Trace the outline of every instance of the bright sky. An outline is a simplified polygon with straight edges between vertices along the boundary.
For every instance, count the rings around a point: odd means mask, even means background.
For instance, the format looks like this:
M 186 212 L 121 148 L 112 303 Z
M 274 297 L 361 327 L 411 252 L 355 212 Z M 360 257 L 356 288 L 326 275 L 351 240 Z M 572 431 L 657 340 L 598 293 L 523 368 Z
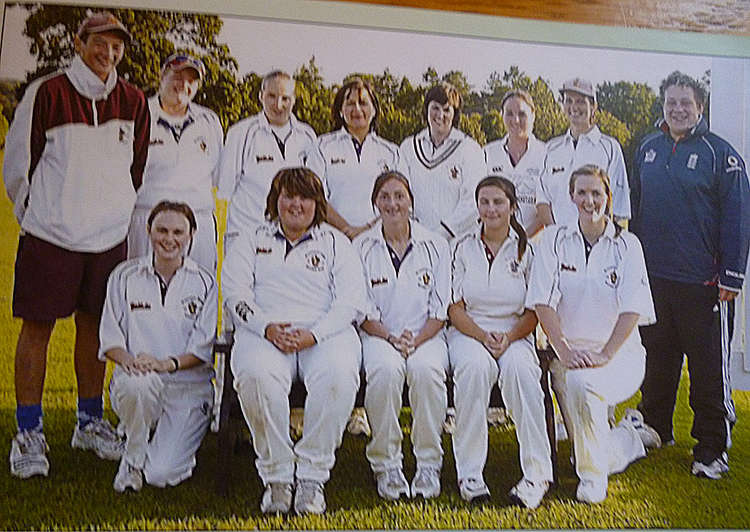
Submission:
M 493 71 L 503 72 L 512 65 L 517 65 L 534 79 L 540 75 L 551 82 L 554 90 L 559 88 L 564 80 L 575 76 L 588 77 L 594 82 L 627 80 L 647 83 L 655 89 L 666 74 L 677 68 L 699 78 L 711 65 L 711 57 L 626 51 L 557 45 L 546 45 L 488 39 L 458 37 L 444 35 L 290 22 L 225 17 L 219 40 L 228 44 L 232 53 L 239 63 L 241 75 L 251 71 L 262 74 L 274 68 L 293 71 L 313 56 L 327 83 L 338 83 L 350 72 L 382 73 L 386 67 L 397 77 L 404 75 L 414 82 L 421 82 L 421 75 L 431 65 L 441 74 L 452 70 L 463 71 L 475 89 L 481 89 Z M 0 78 L 20 78 L 34 66 L 34 60 L 28 53 L 28 42 L 21 33 L 26 12 L 22 8 L 8 7 L 6 11 L 0 58 Z

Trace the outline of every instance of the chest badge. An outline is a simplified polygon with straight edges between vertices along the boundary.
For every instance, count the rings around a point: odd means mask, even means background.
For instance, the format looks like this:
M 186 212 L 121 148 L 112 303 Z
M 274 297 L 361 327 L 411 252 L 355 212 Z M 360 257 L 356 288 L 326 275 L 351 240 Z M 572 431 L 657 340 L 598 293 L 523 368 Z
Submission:
M 644 163 L 649 163 L 653 162 L 656 158 L 656 151 L 652 149 L 650 149 L 645 153 L 644 158 Z
M 562 172 L 566 171 L 564 166 L 560 167 L 555 167 L 553 166 L 551 170 L 551 173 L 554 174 Z
M 424 288 L 429 288 L 431 284 L 432 280 L 432 275 L 430 270 L 424 268 L 417 271 L 417 282 L 419 287 Z
M 195 141 L 201 151 L 205 153 L 207 150 L 208 145 L 204 137 L 199 137 Z
M 139 301 L 135 301 L 130 303 L 130 309 L 131 311 L 140 310 L 150 310 L 152 305 L 148 302 Z
M 384 277 L 380 278 L 370 280 L 372 288 L 379 285 L 383 285 L 388 283 L 388 279 Z
M 697 165 L 698 159 L 698 154 L 694 153 L 693 153 L 688 157 L 687 164 L 687 168 L 693 170 L 695 170 Z
M 453 166 L 450 171 L 450 173 L 451 179 L 456 180 L 460 179 L 461 175 L 461 169 L 457 166 Z
M 615 268 L 616 267 L 612 267 L 604 269 L 605 277 L 605 284 L 611 288 L 617 288 L 620 279 Z
M 273 162 L 274 160 L 273 156 L 271 155 L 266 154 L 256 155 L 256 165 L 257 163 L 266 162 Z
M 314 250 L 306 253 L 305 256 L 305 264 L 306 268 L 312 271 L 319 272 L 324 269 L 326 260 L 324 255 L 319 251 Z
M 340 158 L 331 158 L 330 163 L 331 165 L 344 164 L 346 163 L 346 159 L 344 158 L 338 157 Z
M 511 259 L 507 264 L 509 273 L 513 276 L 518 276 L 520 272 L 520 266 L 519 262 L 515 259 Z
M 495 173 L 502 173 L 503 171 L 503 166 L 499 165 L 501 166 L 493 166 L 492 168 L 492 172 Z
M 180 301 L 183 307 L 184 315 L 189 318 L 195 318 L 201 310 L 202 306 L 202 301 L 196 296 L 189 296 Z
M 562 263 L 561 262 L 560 267 L 561 271 L 566 271 L 575 272 L 578 270 L 577 269 L 574 265 L 570 265 Z

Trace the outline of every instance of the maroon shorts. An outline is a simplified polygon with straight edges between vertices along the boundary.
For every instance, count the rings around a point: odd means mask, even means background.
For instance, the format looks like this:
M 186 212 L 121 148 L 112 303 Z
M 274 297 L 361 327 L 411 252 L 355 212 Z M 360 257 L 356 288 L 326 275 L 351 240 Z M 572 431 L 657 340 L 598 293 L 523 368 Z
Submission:
M 13 316 L 38 321 L 51 321 L 71 315 L 77 310 L 99 315 L 102 311 L 105 298 L 108 276 L 115 266 L 126 258 L 127 250 L 125 241 L 108 250 L 98 253 L 91 253 L 70 251 L 26 233 L 20 237 L 15 266 L 13 302 Z

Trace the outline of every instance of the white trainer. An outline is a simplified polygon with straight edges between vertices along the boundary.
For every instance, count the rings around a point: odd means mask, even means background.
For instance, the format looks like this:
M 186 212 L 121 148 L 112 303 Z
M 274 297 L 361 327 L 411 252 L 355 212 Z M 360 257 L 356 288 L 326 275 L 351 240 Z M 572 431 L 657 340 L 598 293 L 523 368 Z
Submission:
M 378 494 L 381 498 L 392 501 L 399 500 L 401 496 L 410 497 L 410 491 L 408 483 L 401 468 L 394 468 L 386 471 L 376 472 L 374 474 L 377 485 Z
M 481 478 L 467 478 L 459 481 L 459 492 L 462 499 L 472 504 L 478 504 L 488 502 L 490 499 L 490 492 L 483 479 Z
M 549 488 L 549 482 L 545 481 L 533 482 L 523 478 L 517 485 L 510 490 L 509 497 L 513 503 L 531 509 L 536 509 L 540 504 L 544 496 L 547 492 Z
M 704 478 L 715 480 L 721 479 L 722 475 L 729 471 L 728 458 L 727 453 L 723 452 L 721 456 L 718 457 L 709 464 L 705 464 L 698 461 L 693 462 L 691 471 L 693 475 Z
M 505 424 L 509 422 L 506 412 L 506 408 L 494 407 L 489 407 L 487 413 L 487 420 L 489 426 L 500 426 Z
M 438 468 L 426 466 L 422 467 L 418 465 L 416 473 L 411 485 L 411 498 L 421 497 L 425 499 L 435 498 L 441 493 L 440 472 Z
M 298 479 L 296 485 L 296 490 L 294 500 L 294 508 L 296 513 L 300 515 L 307 514 L 323 514 L 326 509 L 326 504 L 324 491 L 322 482 Z
M 590 504 L 597 504 L 602 502 L 606 499 L 607 493 L 607 478 L 602 482 L 598 482 L 591 480 L 581 480 L 578 485 L 576 494 L 577 500 Z
M 446 411 L 446 416 L 444 420 L 442 425 L 442 429 L 443 433 L 451 435 L 455 432 L 455 408 L 449 407 Z
M 625 424 L 630 423 L 638 434 L 645 448 L 650 449 L 660 448 L 662 444 L 661 438 L 655 429 L 645 423 L 642 413 L 640 411 L 633 409 L 626 409 L 626 410 L 618 426 Z
M 49 471 L 49 463 L 46 454 L 49 449 L 43 432 L 39 430 L 26 430 L 18 432 L 12 441 L 11 449 L 9 457 L 10 463 L 10 471 L 12 475 L 22 479 L 26 479 L 32 476 L 39 475 L 47 476 Z
M 108 421 L 101 419 L 96 419 L 91 421 L 82 429 L 76 425 L 71 442 L 71 447 L 76 449 L 91 450 L 100 458 L 110 460 L 118 460 L 122 457 L 125 446 L 125 442 L 117 433 Z
M 292 483 L 272 482 L 266 486 L 261 502 L 261 510 L 263 514 L 276 513 L 289 513 L 292 503 Z
M 120 461 L 119 467 L 113 483 L 114 490 L 119 493 L 124 493 L 128 488 L 136 492 L 141 490 L 143 485 L 142 469 L 132 466 L 124 457 Z
M 353 435 L 362 435 L 368 437 L 371 435 L 371 430 L 365 408 L 361 407 L 357 407 L 353 409 L 347 425 L 347 431 Z

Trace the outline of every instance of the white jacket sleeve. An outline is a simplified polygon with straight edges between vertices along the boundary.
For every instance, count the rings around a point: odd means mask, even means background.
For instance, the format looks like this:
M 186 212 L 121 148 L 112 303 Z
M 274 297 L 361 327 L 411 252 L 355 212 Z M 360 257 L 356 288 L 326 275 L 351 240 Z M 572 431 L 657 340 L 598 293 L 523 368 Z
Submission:
M 631 215 L 630 192 L 626 168 L 621 146 L 617 140 L 612 139 L 613 149 L 613 156 L 611 161 L 607 170 L 612 188 L 613 215 L 621 219 L 630 219 Z
M 114 348 L 121 348 L 128 351 L 129 347 L 127 335 L 127 315 L 126 311 L 127 303 L 125 296 L 125 288 L 121 274 L 123 270 L 122 264 L 111 272 L 108 280 L 105 300 L 99 328 L 99 349 L 98 356 L 99 360 L 106 361 L 105 353 Z
M 256 250 L 255 233 L 250 234 L 246 232 L 240 234 L 231 247 L 223 262 L 222 271 L 222 290 L 224 298 L 224 307 L 228 312 L 235 327 L 244 327 L 260 336 L 264 337 L 269 320 L 255 302 L 254 290 L 255 284 L 255 268 Z
M 555 245 L 561 226 L 549 226 L 543 230 L 540 242 L 534 248 L 534 253 L 527 293 L 525 307 L 534 310 L 535 305 L 546 305 L 556 309 L 561 298 L 559 283 L 559 269 L 558 260 L 555 250 Z
M 219 164 L 217 184 L 217 198 L 230 200 L 242 172 L 243 153 L 245 148 L 244 143 L 247 131 L 247 128 L 243 121 L 234 125 L 228 130 L 225 144 L 221 156 Z
M 334 263 L 330 272 L 331 277 L 330 287 L 333 297 L 329 310 L 311 328 L 311 332 L 319 344 L 354 323 L 362 321 L 367 310 L 367 298 L 362 263 L 354 248 L 345 235 L 337 231 L 333 233 Z
M 463 173 L 458 202 L 450 215 L 440 222 L 455 236 L 459 236 L 471 228 L 476 222 L 478 218 L 478 213 L 475 198 L 475 190 L 477 185 L 486 175 L 486 165 L 483 150 L 472 138 L 468 137 L 464 139 L 463 156 Z
M 208 363 L 212 363 L 213 359 L 213 344 L 216 333 L 216 329 L 218 318 L 218 284 L 212 276 L 213 283 L 207 291 L 203 305 L 188 339 L 185 353 L 187 352 Z

